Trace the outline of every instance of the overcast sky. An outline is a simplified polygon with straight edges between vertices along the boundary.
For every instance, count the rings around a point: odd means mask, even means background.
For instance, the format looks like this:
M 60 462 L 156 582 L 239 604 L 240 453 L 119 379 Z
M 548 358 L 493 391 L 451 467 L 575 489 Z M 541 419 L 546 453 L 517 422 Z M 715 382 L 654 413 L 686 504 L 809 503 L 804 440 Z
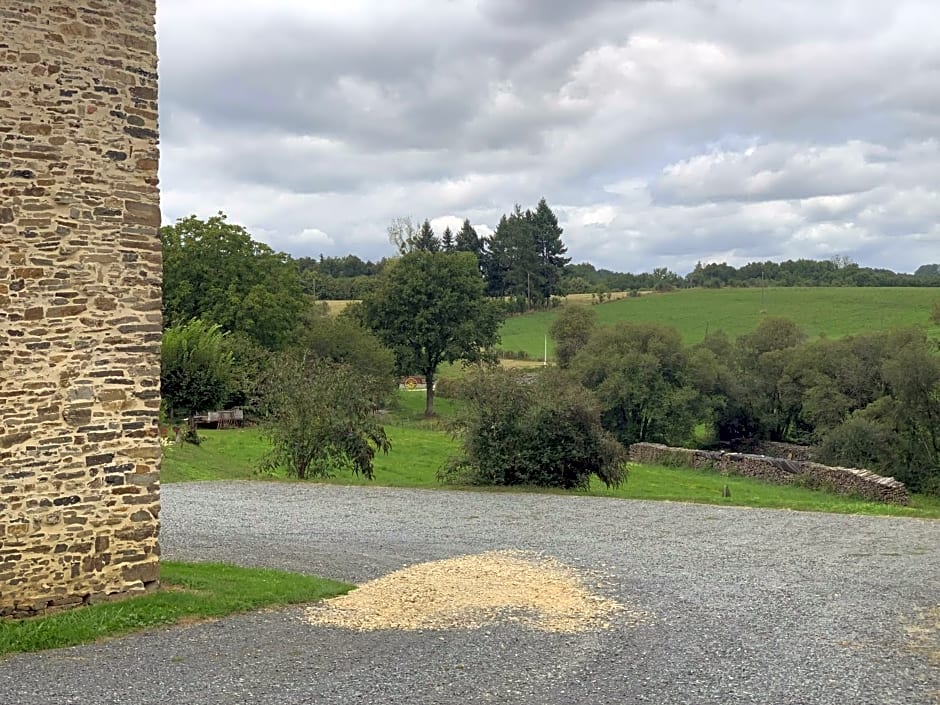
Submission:
M 392 253 L 384 229 L 396 217 L 430 218 L 438 231 L 467 217 L 484 233 L 517 203 L 532 208 L 543 195 L 559 217 L 572 260 L 635 273 L 663 265 L 684 275 L 700 260 L 738 264 L 766 259 L 851 257 L 860 264 L 909 271 L 940 256 L 940 2 L 928 0 L 158 0 L 158 35 L 161 64 L 162 195 L 165 220 L 224 211 L 259 239 L 296 256 L 356 254 L 372 260 Z

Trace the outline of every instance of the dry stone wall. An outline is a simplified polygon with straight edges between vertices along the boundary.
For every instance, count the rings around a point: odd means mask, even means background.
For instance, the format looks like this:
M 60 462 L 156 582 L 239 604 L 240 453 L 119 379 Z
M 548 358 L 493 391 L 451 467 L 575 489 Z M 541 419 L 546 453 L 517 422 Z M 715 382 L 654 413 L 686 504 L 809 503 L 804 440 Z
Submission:
M 155 0 L 1 0 L 0 5 L 0 616 L 22 616 L 154 587 L 158 578 L 159 447 L 159 352 L 161 328 L 156 48 L 154 30 Z
M 908 505 L 909 500 L 908 490 L 902 482 L 890 477 L 884 477 L 863 469 L 832 467 L 808 461 L 777 458 L 760 455 L 719 451 L 709 451 L 670 447 L 664 445 L 648 443 L 637 443 L 630 446 L 630 459 L 634 462 L 645 464 L 689 467 L 694 469 L 711 468 L 723 473 L 757 478 L 779 484 L 797 484 L 801 486 L 855 496 L 871 501 Z

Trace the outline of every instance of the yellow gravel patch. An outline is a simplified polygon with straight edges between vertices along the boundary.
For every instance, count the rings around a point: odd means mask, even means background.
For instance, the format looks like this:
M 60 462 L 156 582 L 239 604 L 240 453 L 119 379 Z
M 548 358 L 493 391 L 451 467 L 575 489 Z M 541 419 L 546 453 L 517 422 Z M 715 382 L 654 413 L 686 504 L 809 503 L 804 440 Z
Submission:
M 940 664 L 940 606 L 925 610 L 903 624 L 909 640 L 908 645 L 911 649 L 924 654 L 935 663 Z
M 646 615 L 627 610 L 624 606 L 589 589 L 583 574 L 553 559 L 515 551 L 497 551 L 414 565 L 394 572 L 370 582 L 343 596 L 326 601 L 308 609 L 305 616 L 309 624 L 341 627 L 357 631 L 474 629 L 497 623 L 510 622 L 549 632 L 573 633 L 607 628 L 614 617 L 639 621 Z

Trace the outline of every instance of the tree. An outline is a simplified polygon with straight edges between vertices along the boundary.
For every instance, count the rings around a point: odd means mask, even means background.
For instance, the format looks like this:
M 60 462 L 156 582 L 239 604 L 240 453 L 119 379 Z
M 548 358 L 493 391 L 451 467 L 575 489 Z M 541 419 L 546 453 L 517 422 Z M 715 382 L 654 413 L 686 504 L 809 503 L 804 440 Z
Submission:
M 403 374 L 421 373 L 427 381 L 426 416 L 434 415 L 434 381 L 440 363 L 462 360 L 472 362 L 486 358 L 488 349 L 498 341 L 498 328 L 501 316 L 499 304 L 487 300 L 475 257 L 468 253 L 450 253 L 415 251 L 407 254 L 386 268 L 373 295 L 364 299 L 362 310 L 363 320 L 395 353 L 399 372 Z
M 419 251 L 430 252 L 437 252 L 441 250 L 441 241 L 435 234 L 427 218 L 422 224 L 414 240 L 414 249 Z
M 204 221 L 192 216 L 160 229 L 164 260 L 163 309 L 165 326 L 171 326 L 197 318 L 219 326 L 223 331 L 244 333 L 268 349 L 283 349 L 291 340 L 299 314 L 307 305 L 296 265 L 287 255 L 275 252 L 266 245 L 254 241 L 244 227 L 227 222 L 223 213 Z
M 460 422 L 464 455 L 445 476 L 458 481 L 496 485 L 529 485 L 586 489 L 593 474 L 609 486 L 619 485 L 625 478 L 626 450 L 602 427 L 597 402 L 589 392 L 558 371 L 548 370 L 534 378 L 519 373 L 497 369 L 476 371 L 463 386 L 467 406 L 464 418 Z
M 443 233 L 441 241 L 442 250 L 446 252 L 451 252 L 455 251 L 455 239 L 450 227 L 446 227 Z
M 459 252 L 469 252 L 474 254 L 477 258 L 479 267 L 482 273 L 485 269 L 485 243 L 484 239 L 480 237 L 472 226 L 469 219 L 465 219 L 455 238 L 454 249 Z
M 496 296 L 509 296 L 517 301 L 517 309 L 546 305 L 552 296 L 562 293 L 562 278 L 565 266 L 571 260 L 563 256 L 567 250 L 561 240 L 562 229 L 558 225 L 557 219 L 543 197 L 534 213 L 530 210 L 523 211 L 518 204 L 510 215 L 502 217 L 489 243 L 489 252 L 485 260 L 485 270 L 489 294 Z
M 603 425 L 625 445 L 643 441 L 683 444 L 691 439 L 701 406 L 697 391 L 693 388 L 688 356 L 677 330 L 658 324 L 623 322 L 616 326 L 597 328 L 571 362 L 571 372 L 580 383 L 595 394 L 600 404 Z
M 569 304 L 564 307 L 551 325 L 549 333 L 555 343 L 555 355 L 558 366 L 563 369 L 568 368 L 571 361 L 579 350 L 585 346 L 596 326 L 597 313 L 587 306 Z
M 921 278 L 940 278 L 940 264 L 934 264 L 926 264 L 919 266 L 914 273 L 914 277 Z
M 271 410 L 265 421 L 262 432 L 272 445 L 272 451 L 262 460 L 261 469 L 271 471 L 284 467 L 292 475 L 300 478 L 332 476 L 337 470 L 347 468 L 370 479 L 374 476 L 373 461 L 377 451 L 388 452 L 391 446 L 384 429 L 376 420 L 368 383 L 351 367 L 312 357 L 285 354 L 279 359 L 268 394 Z
M 410 217 L 399 217 L 392 221 L 387 230 L 388 238 L 391 244 L 395 246 L 400 255 L 405 255 L 415 249 L 414 245 L 417 233 Z
M 571 260 L 565 256 L 567 249 L 560 238 L 564 230 L 559 226 L 555 214 L 549 207 L 545 198 L 541 198 L 535 211 L 529 218 L 532 226 L 536 252 L 540 266 L 538 272 L 538 297 L 543 302 L 561 293 L 561 282 L 565 267 Z
M 380 405 L 399 386 L 395 377 L 395 358 L 391 350 L 384 346 L 375 334 L 355 320 L 354 314 L 344 314 L 337 317 L 322 315 L 312 317 L 299 336 L 297 349 L 303 354 L 336 364 L 347 365 L 358 372 L 362 379 L 362 388 L 375 406 Z
M 216 409 L 227 399 L 232 378 L 233 359 L 224 335 L 218 326 L 197 319 L 169 327 L 164 333 L 161 350 L 161 392 L 166 408 L 167 417 L 174 422 L 186 416 Z
M 489 251 L 486 261 L 486 276 L 490 295 L 499 297 L 508 296 L 520 303 L 516 306 L 521 309 L 531 308 L 533 301 L 532 276 L 536 277 L 536 294 L 538 281 L 539 261 L 532 227 L 530 221 L 531 214 L 524 213 L 518 204 L 509 216 L 502 216 L 493 235 L 489 241 Z

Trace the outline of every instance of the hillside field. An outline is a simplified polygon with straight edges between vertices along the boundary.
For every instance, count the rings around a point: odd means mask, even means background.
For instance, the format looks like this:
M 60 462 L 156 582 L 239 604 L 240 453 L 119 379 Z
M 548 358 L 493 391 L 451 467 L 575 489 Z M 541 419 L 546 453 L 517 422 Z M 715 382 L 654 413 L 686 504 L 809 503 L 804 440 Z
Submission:
M 879 288 L 833 287 L 829 288 L 765 288 L 691 289 L 617 300 L 594 306 L 600 325 L 610 325 L 622 320 L 642 322 L 660 322 L 677 328 L 686 344 L 699 343 L 707 333 L 722 330 L 733 338 L 753 330 L 764 316 L 779 316 L 793 319 L 812 339 L 821 335 L 836 338 L 867 331 L 915 325 L 926 326 L 935 337 L 940 336 L 940 327 L 930 326 L 929 316 L 935 301 L 940 301 L 940 288 Z M 501 329 L 501 349 L 526 352 L 533 358 L 542 359 L 545 337 L 558 311 L 554 310 L 509 318 Z M 553 354 L 552 342 L 549 338 L 549 356 Z

